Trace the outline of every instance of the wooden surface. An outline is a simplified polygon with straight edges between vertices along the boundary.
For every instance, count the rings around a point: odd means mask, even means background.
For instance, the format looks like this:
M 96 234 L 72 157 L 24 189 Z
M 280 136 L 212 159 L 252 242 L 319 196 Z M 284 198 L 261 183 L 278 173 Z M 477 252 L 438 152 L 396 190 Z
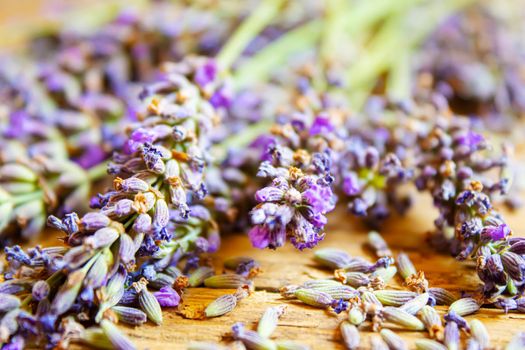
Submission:
M 256 293 L 241 301 L 234 311 L 222 317 L 208 320 L 188 320 L 179 315 L 176 310 L 165 310 L 163 326 L 146 325 L 134 328 L 125 328 L 126 332 L 141 349 L 184 349 L 191 340 L 211 341 L 231 344 L 230 326 L 239 321 L 245 322 L 247 327 L 254 329 L 260 316 L 267 307 L 284 304 L 289 305 L 274 335 L 274 339 L 293 340 L 309 345 L 314 349 L 343 349 L 337 327 L 346 316 L 346 312 L 339 315 L 281 298 L 277 290 L 287 284 L 300 283 L 313 278 L 331 277 L 330 271 L 319 268 L 313 260 L 313 251 L 297 252 L 289 245 L 277 251 L 252 249 L 245 235 L 234 235 L 224 239 L 222 248 L 214 258 L 214 264 L 220 273 L 223 258 L 242 255 L 256 258 L 261 264 L 264 272 L 255 278 Z M 404 251 L 409 254 L 417 268 L 424 271 L 431 285 L 457 291 L 473 291 L 480 285 L 472 265 L 458 262 L 448 256 L 438 254 L 425 243 L 425 232 L 432 228 L 432 223 L 435 213 L 431 207 L 429 198 L 418 197 L 417 206 L 404 217 L 391 219 L 382 231 L 394 252 Z M 326 238 L 318 248 L 333 247 L 343 249 L 353 255 L 373 257 L 363 245 L 368 231 L 342 209 L 331 214 Z M 518 330 L 525 330 L 525 315 L 510 313 L 506 315 L 499 309 L 483 309 L 478 313 L 466 319 L 478 318 L 483 321 L 489 330 L 493 345 L 504 346 Z M 190 288 L 184 296 L 182 305 L 188 305 L 204 307 L 215 298 L 232 290 L 215 290 L 204 288 Z M 523 209 L 506 216 L 515 232 L 524 232 L 525 221 L 519 218 L 525 213 Z M 413 340 L 426 336 L 426 332 L 398 332 L 413 346 Z M 369 327 L 362 328 L 363 350 L 368 348 Z M 400 288 L 400 280 L 396 280 L 392 287 Z

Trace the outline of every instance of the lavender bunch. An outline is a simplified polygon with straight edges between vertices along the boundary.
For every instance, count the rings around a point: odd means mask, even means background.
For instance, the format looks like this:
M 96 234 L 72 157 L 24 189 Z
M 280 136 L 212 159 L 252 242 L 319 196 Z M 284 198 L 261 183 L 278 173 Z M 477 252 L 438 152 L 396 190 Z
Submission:
M 30 307 L 31 326 L 10 330 L 5 336 L 4 342 L 19 340 L 20 335 L 30 335 L 27 340 L 39 342 L 44 335 L 48 344 L 58 344 L 64 335 L 59 332 L 59 320 L 68 315 L 77 315 L 77 320 L 88 324 L 99 323 L 114 347 L 123 348 L 115 337 L 115 328 L 107 325 L 107 320 L 113 321 L 123 311 L 114 307 L 120 302 L 139 306 L 141 310 L 129 311 L 138 318 L 143 313 L 154 323 L 162 323 L 161 306 L 173 306 L 180 297 L 171 286 L 168 271 L 173 275 L 173 268 L 182 258 L 187 258 L 187 269 L 198 263 L 198 253 L 217 250 L 219 242 L 216 226 L 205 208 L 196 204 L 206 195 L 203 179 L 208 158 L 207 151 L 209 147 L 207 135 L 219 120 L 215 109 L 206 98 L 214 87 L 216 75 L 203 74 L 214 63 L 193 59 L 178 65 L 167 65 L 164 77 L 156 83 L 146 87 L 142 95 L 145 107 L 139 122 L 130 127 L 123 151 L 114 155 L 114 161 L 109 168 L 111 174 L 115 175 L 113 188 L 94 199 L 91 204 L 97 210 L 80 217 L 74 212 L 61 219 L 50 215 L 47 223 L 64 232 L 66 247 L 35 248 L 24 251 L 18 246 L 5 248 L 9 263 L 2 290 L 24 298 L 23 304 Z M 153 295 L 146 286 L 148 281 L 161 290 Z

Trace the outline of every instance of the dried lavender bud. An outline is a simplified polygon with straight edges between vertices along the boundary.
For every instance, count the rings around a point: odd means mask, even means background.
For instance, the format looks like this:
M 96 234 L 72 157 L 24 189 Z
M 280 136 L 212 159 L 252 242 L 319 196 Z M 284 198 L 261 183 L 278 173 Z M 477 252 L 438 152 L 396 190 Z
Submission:
M 469 322 L 472 337 L 474 338 L 479 345 L 479 348 L 482 349 L 490 348 L 490 337 L 488 332 L 484 324 L 480 321 L 476 319 L 474 319 Z
M 336 279 L 355 288 L 361 287 L 363 286 L 367 286 L 371 281 L 368 275 L 364 273 L 360 272 L 347 272 L 344 270 L 336 270 L 334 274 Z
M 385 285 L 389 283 L 391 280 L 397 273 L 397 268 L 394 266 L 390 266 L 386 268 L 379 268 L 373 272 L 370 276 L 373 279 L 381 279 Z
M 280 350 L 307 350 L 311 349 L 310 346 L 305 345 L 297 343 L 293 341 L 290 341 L 284 340 L 282 341 L 276 341 L 277 349 Z
M 383 329 L 379 332 L 382 338 L 387 344 L 390 350 L 408 350 L 408 348 L 404 340 L 392 331 L 388 329 Z
M 325 293 L 329 295 L 334 299 L 338 299 L 349 300 L 356 297 L 360 293 L 353 288 L 349 286 L 339 284 L 332 286 L 322 286 L 310 287 L 309 289 L 320 291 Z
M 235 273 L 246 277 L 250 277 L 254 276 L 260 272 L 260 266 L 258 262 L 253 259 L 249 257 L 234 257 L 236 258 L 231 258 L 224 261 L 224 267 L 230 269 L 235 270 Z
M 286 285 L 288 286 L 281 287 L 279 290 L 280 293 L 283 298 L 290 299 L 294 299 L 296 298 L 295 293 L 298 289 L 303 289 L 303 287 L 302 286 L 294 285 Z
M 381 308 L 383 307 L 383 304 L 381 302 L 373 292 L 366 291 L 362 291 L 361 294 L 361 298 L 364 302 L 368 303 L 373 304 Z
M 277 350 L 277 345 L 272 341 L 259 335 L 257 332 L 245 329 L 243 323 L 237 323 L 232 326 L 232 330 L 234 339 L 242 341 L 245 346 L 249 349 L 258 350 Z
M 410 330 L 424 330 L 425 326 L 418 318 L 410 314 L 405 311 L 392 307 L 388 306 L 383 308 L 381 313 L 385 321 L 398 325 Z
M 135 345 L 123 334 L 121 332 L 113 323 L 107 320 L 102 320 L 100 325 L 105 334 L 109 339 L 114 348 L 118 350 L 123 350 L 136 349 Z
M 525 346 L 525 332 L 518 332 L 506 346 L 506 350 L 520 350 L 524 348 Z
M 174 278 L 169 275 L 162 273 L 158 273 L 154 276 L 156 277 L 150 281 L 149 282 L 149 286 L 155 289 L 160 289 L 164 287 L 168 287 L 173 285 L 175 281 L 175 278 Z
M 430 296 L 433 300 L 435 300 L 437 305 L 450 305 L 458 299 L 453 293 L 445 289 L 436 287 L 432 287 L 428 289 L 428 292 Z
M 417 296 L 413 299 L 400 306 L 399 309 L 403 310 L 412 315 L 415 315 L 428 303 L 429 299 L 429 295 L 428 293 L 424 293 Z
M 366 315 L 360 308 L 356 306 L 352 306 L 349 311 L 348 318 L 349 322 L 354 325 L 358 326 L 363 323 L 366 319 Z
M 177 278 L 184 275 L 183 274 L 176 266 L 169 266 L 163 271 L 167 274 L 172 277 L 176 279 Z
M 449 350 L 458 350 L 459 348 L 460 336 L 458 327 L 456 323 L 454 322 L 448 322 L 445 327 L 444 334 L 444 339 L 443 341 L 446 346 Z
M 480 345 L 474 338 L 471 338 L 467 340 L 466 346 L 466 350 L 478 350 L 483 349 Z
M 375 231 L 370 231 L 368 234 L 368 244 L 378 257 L 382 257 L 391 256 L 393 255 L 389 248 L 387 244 L 379 233 Z
M 0 294 L 0 312 L 5 313 L 17 308 L 20 306 L 20 299 L 17 297 L 9 294 L 1 293 Z
M 204 342 L 199 342 L 193 341 L 188 344 L 187 349 L 188 350 L 226 350 L 227 348 L 221 345 L 216 343 Z
M 523 281 L 525 278 L 525 259 L 521 255 L 508 251 L 501 254 L 501 260 L 506 272 L 508 273 L 511 278 L 517 281 Z
M 442 344 L 434 340 L 428 339 L 418 339 L 415 341 L 416 349 L 421 350 L 447 350 L 447 347 L 446 347 Z
M 141 308 L 146 314 L 148 318 L 153 322 L 158 325 L 162 324 L 162 311 L 160 305 L 158 301 L 152 293 L 147 290 L 145 281 L 140 281 L 132 285 L 138 293 L 138 302 Z
M 355 325 L 348 323 L 350 322 L 343 321 L 340 326 L 340 330 L 344 343 L 345 347 L 350 350 L 356 349 L 359 347 L 360 343 L 360 337 L 359 332 L 356 327 Z
M 453 311 L 454 312 L 458 315 L 460 316 L 464 316 L 469 315 L 478 311 L 480 307 L 480 306 L 477 301 L 472 298 L 463 298 L 456 301 L 449 306 L 449 312 Z
M 404 253 L 399 253 L 396 260 L 399 273 L 403 279 L 406 279 L 411 276 L 417 274 L 417 270 L 415 268 L 408 255 Z
M 204 286 L 211 288 L 232 289 L 236 289 L 240 287 L 247 286 L 251 285 L 250 281 L 243 276 L 235 274 L 223 274 L 221 275 L 217 275 L 209 277 L 204 280 Z
M 156 298 L 159 303 L 161 307 L 175 307 L 179 305 L 181 298 L 179 294 L 176 290 L 169 286 L 164 286 L 166 287 L 162 287 L 159 291 L 153 293 L 154 297 Z
M 258 323 L 257 332 L 263 337 L 269 338 L 276 328 L 278 323 L 279 318 L 283 315 L 286 309 L 286 306 L 279 306 L 275 307 L 267 308 Z
M 400 306 L 415 298 L 417 295 L 416 293 L 408 291 L 396 290 L 377 290 L 372 292 L 383 305 L 392 306 Z
M 442 341 L 444 334 L 444 329 L 441 320 L 441 318 L 437 312 L 433 307 L 426 305 L 420 310 L 419 315 L 425 326 L 425 327 L 429 333 L 430 337 Z
M 123 306 L 113 306 L 110 310 L 116 314 L 119 321 L 129 324 L 134 325 L 141 325 L 147 321 L 147 315 L 140 310 L 135 308 Z
M 205 312 L 206 317 L 210 318 L 213 317 L 218 317 L 230 312 L 234 309 L 237 304 L 237 299 L 234 295 L 230 294 L 226 294 L 221 296 L 213 301 L 206 307 Z
M 370 349 L 373 350 L 389 350 L 389 347 L 381 337 L 373 335 L 369 338 L 370 340 Z
M 294 292 L 295 297 L 304 303 L 308 305 L 320 308 L 326 308 L 330 306 L 334 300 L 331 296 L 326 293 L 310 289 L 301 288 Z
M 113 349 L 114 346 L 108 337 L 105 333 L 101 328 L 90 327 L 84 330 L 80 335 L 80 341 L 85 344 L 92 347 L 96 348 L 105 349 Z
M 342 269 L 352 262 L 353 258 L 345 252 L 341 250 L 330 248 L 326 248 L 324 249 L 320 249 L 315 252 L 314 255 L 315 260 L 322 264 L 324 266 L 331 269 Z
M 213 276 L 215 272 L 213 268 L 206 266 L 202 266 L 193 271 L 192 274 L 189 276 L 188 281 L 188 285 L 191 287 L 197 287 L 203 284 L 205 280 L 209 277 Z
M 317 289 L 324 288 L 328 287 L 341 286 L 341 283 L 335 280 L 325 279 L 319 279 L 317 280 L 311 280 L 307 281 L 302 284 L 302 287 L 306 288 Z

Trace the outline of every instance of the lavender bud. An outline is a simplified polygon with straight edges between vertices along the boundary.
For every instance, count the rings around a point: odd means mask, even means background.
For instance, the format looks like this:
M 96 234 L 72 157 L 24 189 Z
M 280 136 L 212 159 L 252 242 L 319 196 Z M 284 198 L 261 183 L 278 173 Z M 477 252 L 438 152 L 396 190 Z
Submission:
M 168 287 L 172 286 L 175 282 L 175 278 L 172 277 L 164 273 L 157 273 L 154 279 L 149 282 L 149 284 L 152 288 L 156 289 L 160 289 L 164 287 Z
M 358 326 L 363 323 L 366 319 L 366 315 L 361 308 L 357 307 L 358 306 L 354 306 L 350 308 L 348 316 L 348 319 L 350 323 L 356 326 Z
M 133 230 L 138 233 L 149 233 L 151 229 L 152 225 L 152 220 L 150 215 L 143 213 L 144 214 L 139 214 L 139 215 L 135 220 L 133 226 Z
M 120 236 L 119 244 L 120 242 L 119 251 L 119 256 L 122 263 L 126 265 L 131 263 L 134 262 L 135 258 L 136 249 L 135 248 L 135 244 L 132 238 L 126 233 L 122 233 Z
M 419 350 L 447 350 L 447 347 L 446 347 L 440 343 L 434 340 L 428 339 L 419 339 L 415 341 L 416 349 Z
M 177 278 L 180 276 L 183 276 L 183 273 L 175 266 L 169 266 L 163 271 L 167 274 L 176 279 Z
M 314 255 L 316 261 L 327 267 L 331 269 L 341 269 L 346 267 L 353 259 L 345 252 L 337 249 L 330 248 L 321 249 L 316 251 Z
M 453 293 L 445 289 L 436 287 L 428 288 L 428 292 L 431 298 L 435 300 L 437 305 L 450 305 L 458 299 Z
M 382 311 L 382 315 L 385 320 L 386 321 L 405 328 L 411 330 L 424 330 L 425 328 L 424 324 L 416 317 L 404 311 L 397 308 L 386 306 Z
M 425 327 L 429 333 L 430 337 L 442 341 L 444 334 L 444 329 L 441 320 L 441 318 L 437 312 L 433 307 L 426 305 L 420 310 L 419 315 L 425 326 Z
M 341 286 L 341 283 L 337 281 L 328 279 L 319 279 L 317 280 L 311 280 L 307 281 L 302 284 L 302 287 L 306 288 L 317 289 L 328 287 L 339 286 Z
M 379 233 L 375 231 L 370 231 L 368 234 L 368 244 L 378 257 L 384 257 L 391 256 L 393 255 L 389 248 L 387 244 Z
M 85 344 L 92 347 L 96 348 L 105 349 L 113 349 L 114 347 L 112 343 L 108 337 L 101 328 L 96 328 L 93 327 L 85 329 L 80 336 L 80 340 Z
M 9 163 L 0 167 L 0 177 L 3 181 L 14 180 L 24 182 L 34 182 L 38 180 L 37 174 L 29 168 L 21 164 L 15 163 Z
M 120 234 L 115 228 L 111 227 L 106 227 L 96 231 L 93 235 L 88 237 L 84 240 L 84 244 L 92 249 L 96 249 L 109 246 L 118 239 Z
M 512 252 L 508 251 L 501 254 L 501 260 L 506 271 L 512 279 L 520 282 L 525 279 L 525 259 L 519 255 Z
M 525 332 L 518 332 L 507 345 L 506 350 L 521 350 L 525 348 Z
M 13 295 L 8 294 L 0 293 L 0 312 L 5 313 L 17 308 L 20 306 L 20 302 L 19 298 Z
M 348 323 L 350 322 L 343 321 L 340 326 L 340 330 L 343 340 L 345 347 L 350 350 L 356 349 L 359 347 L 360 343 L 360 337 L 359 332 L 356 327 L 355 325 Z
M 286 306 L 279 306 L 275 307 L 267 308 L 259 321 L 257 331 L 262 337 L 269 338 L 276 328 L 278 323 L 279 318 L 283 315 L 286 309 Z
M 488 332 L 484 324 L 480 321 L 476 319 L 474 319 L 470 321 L 470 327 L 472 336 L 476 341 L 479 345 L 480 349 L 483 349 L 490 348 L 490 337 Z
M 339 270 L 335 270 L 334 274 L 336 279 L 355 288 L 361 287 L 363 286 L 367 286 L 371 281 L 368 275 L 364 273 L 360 272 L 347 272 L 341 269 Z
M 113 306 L 110 310 L 116 314 L 119 321 L 132 325 L 141 325 L 147 321 L 147 315 L 142 311 L 138 309 L 130 307 L 122 306 Z
M 129 350 L 136 349 L 135 345 L 128 339 L 128 337 L 123 334 L 113 323 L 105 319 L 101 321 L 100 325 L 105 334 L 109 339 L 114 348 L 118 350 Z
M 85 214 L 80 221 L 80 227 L 85 231 L 96 231 L 103 228 L 108 226 L 111 221 L 107 216 L 100 213 L 95 212 L 91 212 Z
M 39 301 L 44 299 L 48 296 L 50 291 L 50 287 L 48 283 L 45 281 L 41 280 L 36 282 L 33 286 L 32 291 L 32 295 L 35 300 Z
M 251 284 L 250 281 L 243 276 L 235 274 L 223 274 L 221 275 L 217 275 L 209 277 L 204 280 L 204 284 L 206 287 L 213 288 L 230 289 L 234 289 L 245 286 L 249 286 Z
M 118 177 L 114 181 L 114 186 L 117 191 L 121 191 L 129 193 L 138 192 L 147 192 L 150 187 L 148 183 L 136 177 L 131 177 L 124 180 Z
M 397 273 L 397 268 L 394 266 L 390 266 L 386 268 L 379 268 L 373 272 L 370 276 L 373 280 L 375 277 L 375 279 L 379 278 L 384 282 L 382 283 L 386 284 L 391 281 L 391 280 Z
M 237 323 L 232 326 L 233 337 L 234 339 L 242 341 L 248 349 L 257 350 L 277 350 L 276 344 L 272 341 L 268 339 L 263 337 L 256 332 L 249 330 L 245 329 L 242 323 Z
M 170 217 L 168 206 L 165 200 L 163 199 L 158 199 L 156 202 L 153 223 L 155 227 L 160 228 L 166 227 L 169 221 Z
M 327 294 L 323 292 L 318 291 L 309 289 L 299 289 L 294 292 L 295 297 L 304 303 L 308 305 L 321 308 L 325 308 L 329 307 L 332 303 L 334 299 Z
M 414 292 L 398 290 L 377 290 L 372 292 L 383 305 L 392 306 L 400 306 L 415 298 L 418 295 Z
M 202 266 L 193 271 L 192 274 L 189 276 L 188 281 L 188 285 L 191 287 L 197 287 L 203 284 L 206 279 L 214 275 L 214 269 L 210 267 L 206 266 Z
M 413 299 L 402 305 L 398 308 L 412 315 L 416 314 L 428 303 L 429 299 L 429 295 L 428 293 L 424 293 L 417 296 Z
M 339 284 L 339 285 L 335 286 L 319 287 L 309 288 L 311 289 L 323 292 L 329 295 L 333 298 L 336 299 L 349 300 L 354 298 L 358 296 L 360 293 L 353 288 L 349 286 Z
M 449 350 L 457 350 L 459 349 L 459 345 L 460 337 L 459 330 L 457 324 L 454 322 L 448 322 L 445 327 L 444 336 L 444 343 Z
M 172 287 L 168 286 L 163 286 L 158 292 L 154 292 L 153 294 L 158 301 L 161 307 L 175 307 L 179 305 L 180 301 L 180 296 Z
M 237 299 L 234 295 L 230 294 L 225 295 L 221 296 L 213 301 L 206 307 L 205 312 L 206 317 L 210 318 L 215 317 L 221 316 L 232 311 L 237 304 Z
M 372 304 L 377 306 L 380 308 L 384 307 L 383 306 L 383 304 L 379 300 L 375 294 L 369 291 L 362 291 L 361 295 L 361 299 L 366 303 Z
M 86 274 L 86 272 L 82 270 L 78 270 L 69 274 L 67 280 L 60 288 L 55 296 L 51 305 L 51 311 L 53 315 L 61 315 L 70 309 L 79 293 L 83 281 Z
M 403 279 L 407 279 L 409 276 L 417 274 L 417 272 L 415 268 L 408 255 L 404 253 L 399 253 L 397 257 L 397 262 L 398 270 Z
M 388 329 L 381 329 L 380 334 L 383 339 L 391 350 L 408 350 L 408 348 L 404 340 L 392 331 Z
M 480 307 L 480 306 L 477 301 L 472 298 L 463 298 L 456 301 L 449 306 L 449 312 L 453 311 L 454 312 L 458 315 L 460 316 L 464 316 L 469 315 L 478 311 Z
M 144 280 L 134 283 L 133 286 L 138 294 L 138 301 L 141 308 L 146 314 L 151 321 L 158 325 L 162 324 L 162 313 L 161 308 L 159 303 L 153 294 L 147 290 L 146 285 L 147 282 Z

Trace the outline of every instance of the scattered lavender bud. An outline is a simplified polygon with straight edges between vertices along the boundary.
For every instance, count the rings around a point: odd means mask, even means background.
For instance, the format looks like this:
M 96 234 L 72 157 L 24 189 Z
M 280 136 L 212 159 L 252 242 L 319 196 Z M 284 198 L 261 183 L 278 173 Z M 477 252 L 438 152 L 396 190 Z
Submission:
M 347 272 L 344 270 L 335 270 L 335 277 L 337 280 L 356 288 L 368 285 L 371 281 L 368 275 L 364 273 L 360 272 Z
M 370 340 L 370 349 L 373 350 L 389 350 L 389 347 L 381 337 L 374 335 L 373 335 L 369 338 Z
M 13 295 L 2 293 L 0 293 L 0 312 L 5 313 L 17 308 L 20 306 L 20 299 L 17 297 Z
M 353 350 L 358 348 L 360 344 L 360 337 L 359 332 L 356 327 L 355 325 L 348 323 L 350 322 L 343 321 L 340 326 L 340 330 L 343 340 L 345 347 L 350 350 Z
M 334 299 L 338 299 L 349 300 L 354 298 L 360 293 L 353 288 L 349 286 L 339 284 L 332 286 L 326 286 L 320 287 L 322 286 L 310 287 L 309 289 L 320 291 L 325 293 L 329 295 Z
M 201 266 L 196 269 L 196 270 L 192 272 L 188 279 L 188 285 L 191 287 L 197 287 L 203 284 L 205 280 L 209 277 L 213 276 L 215 272 L 213 268 L 206 266 Z
M 380 308 L 384 307 L 383 306 L 382 302 L 379 300 L 375 294 L 375 293 L 368 291 L 362 291 L 361 294 L 361 298 L 364 302 L 378 306 Z
M 86 345 L 96 348 L 105 349 L 113 349 L 114 347 L 111 341 L 102 329 L 97 327 L 90 327 L 81 332 L 80 336 L 80 341 Z
M 370 277 L 374 279 L 380 278 L 386 286 L 386 284 L 388 284 L 397 273 L 397 268 L 394 266 L 390 266 L 386 268 L 379 268 L 372 273 Z
M 426 305 L 420 310 L 419 315 L 425 326 L 431 338 L 436 339 L 442 341 L 444 334 L 444 329 L 441 321 L 441 317 L 433 307 Z
M 332 303 L 334 300 L 331 296 L 326 293 L 310 289 L 301 288 L 294 292 L 295 297 L 304 303 L 308 305 L 320 308 L 326 308 L 332 305 Z
M 506 346 L 506 350 L 521 350 L 525 348 L 525 332 L 518 332 Z
M 399 309 L 403 310 L 412 315 L 415 315 L 428 303 L 429 299 L 429 295 L 428 293 L 424 293 L 417 296 L 413 299 L 400 306 Z
M 214 317 L 218 317 L 230 312 L 234 309 L 237 304 L 237 299 L 234 295 L 230 294 L 226 294 L 219 297 L 210 303 L 206 308 L 204 312 L 206 317 L 210 318 Z
M 469 322 L 472 337 L 474 338 L 479 345 L 480 349 L 485 349 L 490 347 L 490 337 L 488 332 L 484 324 L 480 321 L 476 319 L 474 319 Z
M 234 339 L 242 341 L 245 346 L 249 349 L 254 350 L 276 350 L 277 346 L 274 342 L 258 334 L 257 332 L 245 329 L 243 323 L 237 323 L 232 326 L 232 330 Z
M 382 329 L 380 332 L 381 337 L 391 350 L 408 350 L 408 348 L 404 340 L 392 331 L 388 329 Z
M 425 330 L 425 325 L 418 318 L 400 309 L 388 306 L 382 309 L 382 315 L 385 321 L 392 323 L 396 325 L 401 326 L 409 330 Z
M 478 311 L 480 307 L 480 306 L 477 301 L 472 298 L 462 298 L 452 303 L 449 307 L 449 312 L 453 311 L 460 316 L 464 316 L 469 315 Z
M 235 270 L 235 273 L 246 277 L 250 278 L 256 275 L 260 272 L 260 266 L 258 262 L 253 259 L 249 257 L 234 257 L 236 258 L 231 258 L 224 261 L 225 268 Z
M 204 285 L 209 288 L 232 289 L 236 289 L 240 287 L 249 286 L 251 285 L 251 282 L 243 276 L 235 274 L 224 274 L 218 275 L 208 277 L 204 281 Z
M 440 343 L 434 340 L 428 339 L 418 339 L 415 341 L 416 349 L 419 350 L 447 350 L 447 347 Z
M 352 306 L 349 311 L 348 318 L 349 322 L 354 325 L 358 326 L 363 323 L 366 319 L 366 315 L 360 308 L 356 306 Z
M 409 301 L 414 299 L 417 295 L 416 293 L 408 291 L 396 290 L 376 290 L 372 292 L 383 305 L 392 306 L 401 306 Z
M 302 287 L 306 288 L 317 289 L 328 287 L 341 286 L 341 283 L 335 280 L 325 279 L 320 279 L 316 280 L 311 280 L 307 281 L 302 284 Z
M 119 330 L 117 326 L 114 325 L 111 321 L 107 320 L 102 320 L 100 325 L 105 334 L 109 339 L 114 348 L 118 350 L 127 350 L 136 349 L 135 345 Z
M 466 346 L 466 350 L 479 350 L 483 349 L 480 345 L 474 338 L 471 338 L 467 340 Z
M 160 290 L 156 292 L 153 293 L 154 297 L 156 298 L 158 302 L 161 307 L 175 307 L 179 305 L 181 298 L 179 294 L 176 290 L 169 286 L 165 286 L 165 287 L 160 288 Z
M 443 341 L 446 346 L 449 350 L 458 350 L 459 348 L 460 336 L 458 327 L 456 323 L 454 322 L 448 322 L 445 327 L 444 334 L 444 339 Z
M 113 306 L 110 310 L 116 314 L 119 321 L 129 324 L 134 325 L 141 325 L 147 321 L 147 315 L 142 311 L 138 309 L 130 307 L 122 306 Z
M 435 300 L 437 305 L 450 305 L 459 299 L 451 292 L 445 289 L 437 287 L 432 287 L 428 289 L 428 291 L 429 295 Z
M 417 274 L 417 270 L 415 268 L 408 255 L 404 253 L 399 253 L 396 260 L 399 273 L 403 279 L 406 279 L 411 276 Z
M 283 315 L 286 309 L 286 306 L 279 306 L 275 307 L 267 308 L 258 323 L 257 332 L 263 337 L 269 338 L 276 328 L 278 323 L 279 318 Z
M 322 264 L 324 266 L 331 269 L 343 269 L 352 262 L 353 258 L 344 251 L 332 248 L 325 248 L 317 250 L 314 254 L 315 260 Z
M 378 257 L 384 257 L 391 256 L 393 255 L 389 248 L 387 244 L 379 233 L 375 231 L 370 231 L 368 234 L 368 244 Z
M 156 277 L 150 281 L 149 282 L 149 286 L 155 289 L 160 289 L 164 287 L 168 287 L 173 285 L 175 282 L 175 278 L 171 277 L 170 275 L 163 273 L 158 273 L 154 276 Z

